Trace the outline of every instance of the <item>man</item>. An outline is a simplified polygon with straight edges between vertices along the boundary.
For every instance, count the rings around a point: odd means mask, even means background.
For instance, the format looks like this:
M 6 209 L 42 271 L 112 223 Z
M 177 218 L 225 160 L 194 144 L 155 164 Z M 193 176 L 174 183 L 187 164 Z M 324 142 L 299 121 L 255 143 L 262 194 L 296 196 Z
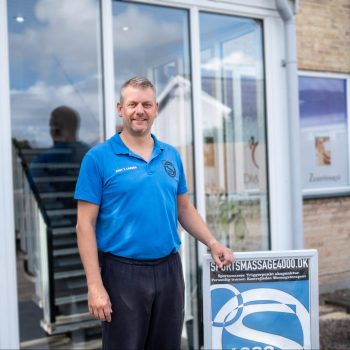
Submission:
M 52 174 L 48 173 L 50 164 L 75 164 L 80 165 L 83 157 L 89 149 L 88 145 L 78 140 L 78 132 L 80 124 L 80 116 L 78 112 L 72 108 L 67 106 L 58 106 L 51 113 L 49 123 L 50 133 L 53 143 L 52 147 L 37 156 L 32 162 L 30 170 L 33 176 L 53 176 Z M 64 175 L 71 175 L 68 168 L 60 168 L 60 171 L 56 170 L 55 176 Z
M 103 322 L 103 349 L 180 349 L 181 335 L 184 313 L 184 285 L 181 263 L 178 253 L 180 242 L 177 231 L 177 220 L 193 236 L 208 246 L 216 263 L 221 267 L 232 262 L 233 252 L 219 243 L 213 236 L 189 200 L 183 166 L 178 152 L 171 146 L 161 142 L 150 132 L 158 110 L 155 89 L 151 82 L 141 77 L 136 77 L 124 83 L 117 109 L 120 116 L 123 120 L 123 129 L 110 139 L 89 151 L 83 161 L 76 189 L 75 197 L 78 201 L 78 215 L 77 230 L 79 250 L 87 277 L 89 310 L 92 315 Z M 102 251 L 101 274 L 99 268 L 97 250 Z
M 49 121 L 50 133 L 52 139 L 53 145 L 35 157 L 32 161 L 29 168 L 30 181 L 34 191 L 40 197 L 42 193 L 67 192 L 73 192 L 76 184 L 72 181 L 66 181 L 63 177 L 77 177 L 80 164 L 85 154 L 90 149 L 87 144 L 78 140 L 78 133 L 80 122 L 80 114 L 74 109 L 67 106 L 58 106 L 51 112 Z M 43 208 L 46 210 L 54 209 L 56 203 L 61 208 L 61 204 L 66 208 L 73 205 L 72 198 L 53 198 L 42 201 Z M 40 181 L 44 178 L 49 178 L 54 176 L 57 181 Z M 60 177 L 63 181 L 58 181 Z M 54 220 L 58 220 L 57 215 Z

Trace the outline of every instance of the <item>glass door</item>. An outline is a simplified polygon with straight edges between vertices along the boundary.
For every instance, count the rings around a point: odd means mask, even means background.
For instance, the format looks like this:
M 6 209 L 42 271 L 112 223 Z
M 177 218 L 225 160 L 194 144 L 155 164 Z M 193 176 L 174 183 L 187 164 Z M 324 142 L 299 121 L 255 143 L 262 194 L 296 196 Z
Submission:
M 9 45 L 11 118 L 13 154 L 15 221 L 17 247 L 20 336 L 21 343 L 45 336 L 44 329 L 48 334 L 61 333 L 89 326 L 99 326 L 98 321 L 93 320 L 88 311 L 86 280 L 77 247 L 75 228 L 76 222 L 76 205 L 73 194 L 82 158 L 89 148 L 104 139 L 102 75 L 101 59 L 100 0 L 83 1 L 57 0 L 44 1 L 36 0 L 7 0 Z
M 159 112 L 152 131 L 159 139 L 176 147 L 180 153 L 184 164 L 190 196 L 193 198 L 194 187 L 193 164 L 192 109 L 192 95 L 189 48 L 189 25 L 188 10 L 142 4 L 130 3 L 123 1 L 113 1 L 114 64 L 116 85 L 116 100 L 119 99 L 119 91 L 123 82 L 134 76 L 145 76 L 155 84 L 158 102 L 160 103 Z M 198 339 L 197 272 L 196 244 L 192 237 L 181 228 L 179 232 L 183 246 L 181 250 L 186 288 L 185 325 L 184 331 L 189 347 L 193 348 L 193 341 Z
M 88 322 L 84 276 L 77 251 L 73 224 L 76 212 L 72 198 L 74 183 L 81 159 L 86 150 L 104 138 L 103 105 L 104 92 L 102 76 L 110 73 L 101 69 L 101 1 L 37 0 L 8 0 L 12 136 L 14 148 L 16 235 L 19 251 L 24 252 L 26 273 L 33 275 L 36 282 L 29 294 L 42 304 L 49 300 L 43 309 L 46 325 L 56 324 L 56 318 L 69 320 L 72 314 L 83 314 Z M 205 192 L 207 223 L 217 238 L 237 251 L 269 249 L 269 241 L 266 136 L 265 87 L 262 22 L 258 20 L 199 11 L 200 66 L 195 61 L 193 67 L 201 73 L 201 94 L 203 129 Z M 142 75 L 154 82 L 160 107 L 158 117 L 152 130 L 159 139 L 176 147 L 181 154 L 186 172 L 190 196 L 194 200 L 194 159 L 192 82 L 190 48 L 190 34 L 188 9 L 113 0 L 112 5 L 113 27 L 113 44 L 114 52 L 115 94 L 117 102 L 121 83 L 134 76 Z M 180 227 L 186 294 L 185 334 L 189 348 L 199 348 L 200 311 L 199 302 L 199 278 L 196 241 Z M 48 256 L 45 261 L 40 255 L 44 253 Z M 174 1 L 162 1 L 171 5 Z
M 218 239 L 236 251 L 257 250 L 269 249 L 268 222 L 267 168 L 265 124 L 263 41 L 262 22 L 257 20 L 202 12 L 200 18 L 201 73 L 205 175 L 205 188 L 207 223 Z

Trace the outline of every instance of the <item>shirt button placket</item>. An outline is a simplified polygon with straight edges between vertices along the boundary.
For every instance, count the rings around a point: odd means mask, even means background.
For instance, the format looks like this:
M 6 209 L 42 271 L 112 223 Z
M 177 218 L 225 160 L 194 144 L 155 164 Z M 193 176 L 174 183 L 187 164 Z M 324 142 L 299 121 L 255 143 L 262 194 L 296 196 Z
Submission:
M 148 163 L 147 163 L 146 167 L 146 171 L 148 175 L 152 175 L 154 173 L 153 168 L 151 162 L 150 162 Z

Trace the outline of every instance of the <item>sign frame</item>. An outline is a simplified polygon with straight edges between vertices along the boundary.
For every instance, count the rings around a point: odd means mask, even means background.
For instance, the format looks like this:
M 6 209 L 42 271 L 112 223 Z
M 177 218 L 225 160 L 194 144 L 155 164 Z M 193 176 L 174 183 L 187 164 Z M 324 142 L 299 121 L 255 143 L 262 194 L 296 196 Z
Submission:
M 242 261 L 269 261 L 274 260 L 278 261 L 282 259 L 309 259 L 308 270 L 308 279 L 309 315 L 308 320 L 310 327 L 310 339 L 307 339 L 305 349 L 315 349 L 319 348 L 319 302 L 318 279 L 318 252 L 314 249 L 305 249 L 303 250 L 266 251 L 244 252 L 235 252 L 235 261 L 231 264 L 232 268 L 237 261 L 240 265 Z M 213 267 L 214 262 L 210 254 L 205 254 L 203 257 L 202 281 L 203 281 L 202 289 L 203 297 L 203 317 L 204 339 L 204 349 L 213 349 L 212 319 L 212 306 L 211 287 L 216 284 L 211 282 L 211 266 Z M 266 283 L 266 281 L 253 281 L 255 285 L 259 283 Z M 231 281 L 223 284 L 234 285 Z M 264 349 L 257 345 L 254 349 Z M 274 347 L 268 346 L 267 349 L 274 349 Z M 275 283 L 272 280 L 267 282 Z M 218 350 L 222 348 L 215 347 Z M 250 283 L 245 281 L 245 284 Z M 243 282 L 236 282 L 239 284 Z M 288 281 L 283 282 L 288 283 Z

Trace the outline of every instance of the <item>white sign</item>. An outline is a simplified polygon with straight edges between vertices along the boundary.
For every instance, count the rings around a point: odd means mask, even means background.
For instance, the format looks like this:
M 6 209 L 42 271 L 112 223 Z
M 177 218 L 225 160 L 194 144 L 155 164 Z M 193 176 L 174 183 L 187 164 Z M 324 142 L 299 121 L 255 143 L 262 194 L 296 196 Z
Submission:
M 318 300 L 318 263 L 316 250 L 300 250 L 296 251 L 277 251 L 236 253 L 236 258 L 233 263 L 220 270 L 209 254 L 205 256 L 203 266 L 204 343 L 204 349 L 246 349 L 263 350 L 286 349 L 319 349 Z

